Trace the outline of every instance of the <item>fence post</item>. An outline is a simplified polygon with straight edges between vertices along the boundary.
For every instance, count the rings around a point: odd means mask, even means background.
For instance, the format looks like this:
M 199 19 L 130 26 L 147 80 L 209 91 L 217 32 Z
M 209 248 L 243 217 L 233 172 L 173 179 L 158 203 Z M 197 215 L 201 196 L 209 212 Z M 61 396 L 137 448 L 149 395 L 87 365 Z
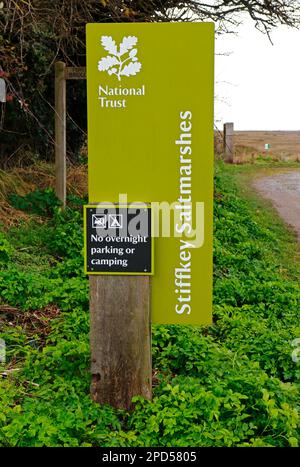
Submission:
M 224 124 L 223 133 L 223 149 L 225 158 L 225 162 L 232 163 L 233 163 L 234 149 L 234 123 L 226 123 Z
M 55 170 L 56 180 L 55 191 L 57 196 L 61 201 L 64 207 L 66 204 L 66 87 L 65 70 L 66 66 L 64 62 L 55 62 Z
M 115 407 L 130 410 L 132 406 L 131 398 L 137 394 L 151 400 L 152 390 L 151 334 L 150 321 L 150 280 L 148 276 L 90 276 L 90 302 L 91 322 L 90 331 L 91 353 L 91 371 L 92 375 L 91 392 L 92 399 L 101 404 L 109 404 Z

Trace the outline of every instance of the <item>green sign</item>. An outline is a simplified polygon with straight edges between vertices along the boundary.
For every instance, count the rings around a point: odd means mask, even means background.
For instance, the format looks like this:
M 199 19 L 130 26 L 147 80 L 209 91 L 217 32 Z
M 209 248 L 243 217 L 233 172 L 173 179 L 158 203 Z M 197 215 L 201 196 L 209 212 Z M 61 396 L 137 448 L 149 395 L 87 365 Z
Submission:
M 151 299 L 152 321 L 158 323 L 211 324 L 212 292 L 212 222 L 213 200 L 213 94 L 214 26 L 210 23 L 125 23 L 119 24 L 87 24 L 88 139 L 89 203 L 115 203 L 120 206 L 141 202 L 151 204 L 155 250 L 154 254 L 155 272 L 151 280 Z

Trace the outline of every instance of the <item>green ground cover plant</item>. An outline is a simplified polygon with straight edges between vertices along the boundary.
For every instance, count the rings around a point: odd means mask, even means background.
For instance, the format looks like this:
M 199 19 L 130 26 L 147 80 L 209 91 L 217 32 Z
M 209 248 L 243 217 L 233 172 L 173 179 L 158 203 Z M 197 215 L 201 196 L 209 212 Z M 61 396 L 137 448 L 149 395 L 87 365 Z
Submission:
M 300 266 L 296 259 L 298 252 L 295 239 L 270 208 L 243 187 L 239 181 L 248 169 L 229 167 L 218 162 L 215 177 L 214 302 L 214 325 L 205 327 L 153 325 L 153 367 L 155 371 L 155 383 L 152 402 L 135 397 L 135 410 L 129 413 L 93 403 L 89 396 L 89 338 L 88 281 L 83 272 L 81 199 L 69 199 L 70 207 L 63 212 L 50 191 L 40 192 L 10 200 L 19 209 L 28 210 L 36 219 L 0 234 L 0 337 L 6 341 L 7 362 L 0 365 L 0 446 L 298 446 L 300 442 L 299 389 L 300 364 L 292 361 L 292 340 L 300 336 L 299 308 L 300 302 L 299 280 Z

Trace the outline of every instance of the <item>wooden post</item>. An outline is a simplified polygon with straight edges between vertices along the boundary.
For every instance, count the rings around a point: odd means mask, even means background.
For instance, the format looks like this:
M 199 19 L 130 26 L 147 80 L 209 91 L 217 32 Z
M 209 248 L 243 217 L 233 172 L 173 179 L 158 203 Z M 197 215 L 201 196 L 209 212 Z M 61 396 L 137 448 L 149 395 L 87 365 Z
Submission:
M 100 276 L 90 276 L 90 294 L 91 328 L 90 334 L 91 348 L 91 368 L 92 376 L 91 393 L 93 400 L 103 404 L 109 404 L 117 408 L 132 409 L 132 396 L 140 395 L 151 400 L 152 390 L 151 338 L 150 319 L 150 281 L 148 276 Z
M 61 201 L 64 207 L 66 203 L 66 96 L 65 63 L 61 62 L 56 62 L 55 65 L 55 160 L 56 182 L 55 191 L 57 196 Z
M 223 145 L 225 160 L 225 162 L 232 163 L 233 163 L 234 151 L 234 123 L 226 123 L 224 124 L 223 135 Z

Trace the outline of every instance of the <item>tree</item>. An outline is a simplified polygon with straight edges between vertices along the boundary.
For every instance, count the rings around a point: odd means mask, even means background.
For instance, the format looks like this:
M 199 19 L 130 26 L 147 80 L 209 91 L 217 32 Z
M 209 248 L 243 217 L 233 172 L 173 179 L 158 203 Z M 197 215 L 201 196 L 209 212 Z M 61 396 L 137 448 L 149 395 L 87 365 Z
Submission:
M 271 29 L 279 24 L 285 24 L 291 26 L 299 26 L 299 14 L 300 4 L 299 0 L 209 0 L 204 2 L 197 0 L 167 0 L 163 2 L 159 0 L 142 1 L 100 0 L 101 4 L 106 7 L 113 21 L 122 21 L 124 16 L 136 21 L 189 21 L 192 19 L 203 21 L 210 20 L 219 23 L 222 31 L 227 30 L 228 26 L 235 26 L 240 23 L 240 13 L 248 13 L 254 21 L 256 26 L 265 32 L 269 33 Z
M 280 24 L 296 27 L 300 25 L 300 0 L 294 0 L 161 0 L 54 0 L 4 0 L 0 5 L 0 63 L 7 88 L 8 104 L 2 105 L 2 113 L 0 120 L 2 127 L 2 156 L 5 160 L 12 151 L 16 154 L 25 150 L 46 153 L 51 157 L 53 152 L 53 90 L 53 63 L 60 59 L 71 65 L 85 65 L 85 23 L 90 22 L 155 22 L 178 21 L 214 21 L 218 25 L 217 32 L 222 33 L 233 30 L 241 21 L 241 13 L 248 13 L 257 28 L 269 35 L 272 28 Z M 85 126 L 80 109 L 85 105 L 85 87 L 83 83 L 76 83 L 73 87 L 73 99 L 70 95 L 70 107 L 69 131 L 73 132 L 70 139 L 73 143 L 70 149 L 72 153 L 83 139 L 76 125 Z

